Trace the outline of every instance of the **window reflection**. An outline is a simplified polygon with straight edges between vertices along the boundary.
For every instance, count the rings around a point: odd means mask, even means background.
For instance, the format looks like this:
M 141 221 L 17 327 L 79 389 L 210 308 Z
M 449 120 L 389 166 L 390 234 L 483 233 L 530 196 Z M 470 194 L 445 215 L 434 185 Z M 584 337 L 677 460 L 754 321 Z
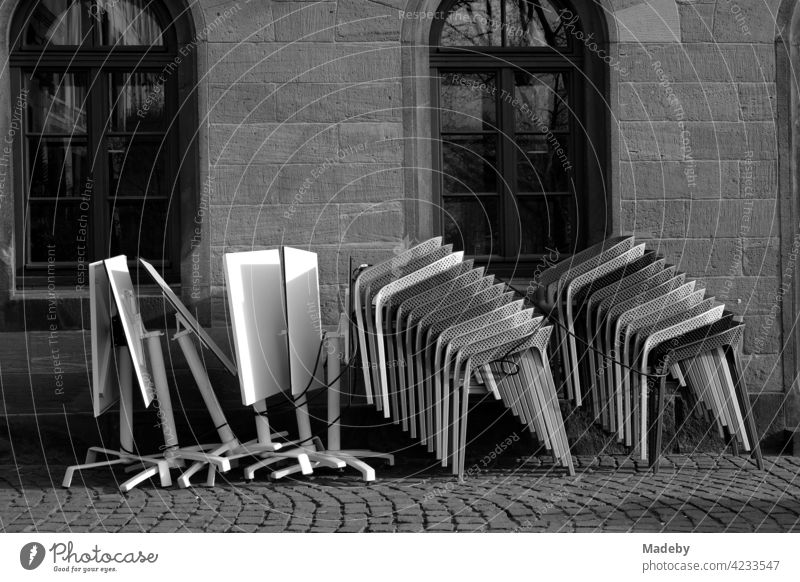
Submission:
M 30 45 L 65 46 L 92 45 L 115 46 L 163 46 L 164 42 L 162 29 L 150 5 L 153 0 L 37 0 L 37 5 L 30 17 L 25 36 L 25 44 Z
M 459 0 L 449 13 L 443 26 L 440 46 L 553 47 L 565 48 L 570 44 L 562 18 L 562 10 L 548 0 Z
M 89 31 L 87 17 L 90 5 L 87 1 L 73 0 L 39 0 L 36 8 L 31 16 L 25 40 L 27 44 L 36 45 L 80 45 Z
M 101 24 L 101 45 L 138 46 L 163 46 L 162 31 L 152 11 L 147 7 L 149 0 L 96 0 L 98 13 Z
M 112 111 L 112 120 L 111 127 L 112 131 L 128 132 L 133 131 L 160 131 L 164 129 L 165 86 L 157 73 L 146 73 L 120 74 L 116 73 L 111 75 L 109 103 L 109 107 Z
M 87 130 L 85 109 L 87 78 L 85 74 L 64 74 L 39 71 L 25 75 L 24 83 L 28 93 L 27 108 L 29 132 L 48 133 L 85 134 Z

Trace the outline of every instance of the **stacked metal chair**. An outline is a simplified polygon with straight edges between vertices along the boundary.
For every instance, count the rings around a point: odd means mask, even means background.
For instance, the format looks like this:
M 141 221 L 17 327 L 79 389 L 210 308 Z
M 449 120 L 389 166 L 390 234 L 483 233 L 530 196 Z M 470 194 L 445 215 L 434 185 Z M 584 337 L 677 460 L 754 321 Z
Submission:
M 470 393 L 490 394 L 503 402 L 552 453 L 555 460 L 575 474 L 546 349 L 553 328 L 520 301 L 514 301 L 514 294 L 467 260 L 438 237 L 419 244 L 385 262 L 362 270 L 352 286 L 358 348 L 368 402 L 435 454 L 441 464 L 463 479 L 467 436 L 468 401 Z
M 622 443 L 638 452 L 640 457 L 657 470 L 662 447 L 661 439 L 666 380 L 670 374 L 688 388 L 698 406 L 738 453 L 738 445 L 755 454 L 758 465 L 762 466 L 761 454 L 736 348 L 743 328 L 714 298 L 705 298 L 705 292 L 654 253 L 635 243 L 633 237 L 615 237 L 602 242 L 545 271 L 539 282 L 543 289 L 541 306 L 550 310 L 550 318 L 556 325 L 563 383 L 568 397 L 579 407 L 584 396 L 589 394 L 595 419 Z

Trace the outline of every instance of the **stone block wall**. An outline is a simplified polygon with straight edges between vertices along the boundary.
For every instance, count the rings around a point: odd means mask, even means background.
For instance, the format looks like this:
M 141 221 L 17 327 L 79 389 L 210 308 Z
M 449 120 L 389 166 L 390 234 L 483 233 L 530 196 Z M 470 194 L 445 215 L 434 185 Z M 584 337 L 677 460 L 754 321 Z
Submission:
M 198 173 L 209 203 L 203 208 L 198 271 L 210 310 L 203 318 L 220 338 L 227 338 L 222 257 L 227 252 L 288 244 L 319 252 L 324 323 L 334 323 L 349 275 L 348 258 L 357 264 L 381 261 L 411 242 L 434 207 L 423 203 L 417 213 L 407 211 L 416 171 L 430 167 L 430 158 L 413 156 L 431 135 L 428 125 L 409 123 L 409 111 L 424 109 L 430 104 L 427 80 L 413 84 L 408 74 L 426 74 L 425 66 L 413 66 L 413 54 L 425 56 L 428 24 L 403 21 L 398 10 L 437 10 L 437 0 L 340 0 L 327 2 L 264 0 L 198 0 L 190 11 L 199 34 L 196 40 L 200 154 Z M 612 155 L 608 169 L 613 221 L 609 231 L 635 233 L 745 318 L 747 326 L 743 347 L 747 378 L 763 432 L 774 434 L 798 424 L 800 407 L 792 401 L 793 378 L 784 376 L 783 360 L 790 337 L 784 328 L 780 292 L 786 270 L 780 259 L 780 246 L 797 233 L 781 233 L 781 200 L 793 193 L 779 191 L 778 82 L 776 59 L 777 16 L 782 0 L 600 0 L 609 30 L 609 54 L 620 62 L 609 70 L 609 110 L 596 113 L 608 116 Z M 75 383 L 86 382 L 86 353 L 65 351 Z M 85 299 L 72 297 L 59 304 L 67 320 L 87 307 Z M 42 366 L 14 367 L 22 390 L 29 372 Z M 0 133 L 6 130 L 10 106 L 0 107 Z M 0 102 L 10 103 L 10 88 L 3 86 Z M 0 8 L 0 18 L 10 15 L 10 3 Z M 0 343 L 13 346 L 16 336 Z
M 356 264 L 387 258 L 407 234 L 404 213 L 402 100 L 401 95 L 400 20 L 396 9 L 382 3 L 345 0 L 338 2 L 243 2 L 229 23 L 207 39 L 208 65 L 205 75 L 208 94 L 208 170 L 214 190 L 210 216 L 210 271 L 213 297 L 221 297 L 223 280 L 221 265 L 223 252 L 283 244 L 307 248 L 319 252 L 325 323 L 336 321 L 337 298 L 348 283 L 348 258 L 352 255 Z M 214 20 L 229 3 L 201 2 L 206 20 Z M 216 301 L 214 320 L 219 320 L 221 305 Z
M 785 340 L 781 319 L 782 303 L 780 257 L 780 202 L 778 186 L 778 115 L 776 95 L 776 19 L 781 0 L 747 1 L 677 0 L 668 35 L 658 34 L 664 23 L 652 25 L 642 20 L 631 42 L 619 42 L 619 59 L 629 74 L 619 79 L 618 92 L 620 230 L 648 240 L 659 250 L 743 318 L 747 326 L 743 349 L 747 385 L 757 402 L 762 429 L 779 430 L 798 421 L 787 417 L 787 399 L 793 378 L 784 378 L 781 360 Z

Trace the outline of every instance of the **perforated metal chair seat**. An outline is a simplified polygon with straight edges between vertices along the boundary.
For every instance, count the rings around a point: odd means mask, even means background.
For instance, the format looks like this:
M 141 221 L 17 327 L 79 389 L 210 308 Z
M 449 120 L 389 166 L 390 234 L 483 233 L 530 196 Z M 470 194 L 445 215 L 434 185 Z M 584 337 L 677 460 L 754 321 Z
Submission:
M 447 282 L 417 293 L 403 301 L 395 311 L 393 342 L 389 344 L 394 350 L 394 355 L 389 356 L 404 364 L 395 369 L 397 384 L 401 392 L 401 409 L 403 416 L 401 424 L 404 430 L 409 430 L 411 438 L 417 438 L 419 420 L 417 410 L 417 396 L 415 388 L 413 359 L 419 354 L 406 352 L 406 334 L 410 313 L 417 307 L 433 309 L 450 302 L 465 290 L 471 294 L 477 294 L 491 287 L 494 281 L 494 276 L 483 277 L 483 268 L 471 270 Z M 426 443 L 426 435 L 422 432 L 422 443 Z M 407 401 L 408 410 L 404 408 Z
M 714 297 L 704 298 L 702 302 L 682 312 L 663 318 L 643 326 L 636 330 L 633 336 L 633 342 L 634 348 L 632 351 L 634 361 L 638 358 L 638 354 L 640 350 L 641 344 L 647 337 L 656 331 L 676 325 L 686 319 L 700 314 L 719 304 Z M 657 346 L 653 351 L 658 350 Z
M 762 453 L 738 353 L 744 331 L 744 325 L 738 323 L 727 312 L 723 318 L 708 325 L 689 332 L 680 337 L 676 346 L 671 342 L 660 345 L 652 351 L 650 359 L 656 363 L 655 367 L 656 373 L 661 373 L 676 365 L 693 361 L 703 354 L 716 353 L 720 355 L 725 386 L 729 392 L 729 414 L 738 426 L 745 444 L 745 450 L 750 449 L 755 457 L 758 468 L 764 470 Z M 649 454 L 649 462 L 654 471 L 658 471 L 662 449 L 663 423 L 666 395 L 666 378 L 662 376 L 654 402 L 655 434 Z M 702 393 L 703 386 L 694 386 L 695 390 Z
M 387 330 L 384 322 L 392 320 L 385 312 L 393 297 L 406 289 L 455 266 L 463 260 L 463 252 L 459 251 L 446 256 L 385 285 L 377 293 L 374 298 L 375 308 L 375 342 L 377 346 L 377 368 L 379 379 L 379 384 L 384 407 L 384 416 L 388 418 L 392 417 L 396 423 L 399 415 L 399 407 L 398 396 L 396 392 L 391 392 L 388 380 L 385 334 Z M 391 395 L 391 415 L 388 408 Z
M 421 264 L 427 264 L 452 252 L 452 244 L 441 248 L 442 237 L 435 237 L 417 245 L 393 258 L 368 268 L 361 272 L 356 279 L 353 286 L 353 297 L 358 339 L 358 350 L 361 358 L 367 401 L 381 410 L 383 403 L 381 399 L 376 400 L 378 381 L 377 374 L 373 375 L 369 365 L 363 365 L 374 361 L 377 356 L 374 343 L 374 333 L 372 311 L 372 298 L 368 288 L 373 282 L 386 276 L 395 274 L 399 276 L 403 269 L 410 268 L 416 269 Z
M 632 262 L 626 263 L 607 274 L 597 279 L 574 294 L 574 301 L 577 306 L 582 306 L 592 294 L 609 286 L 639 271 L 661 259 L 655 251 L 650 250 L 643 253 L 645 254 Z
M 566 467 L 571 474 L 575 473 L 555 389 L 546 354 L 546 348 L 552 329 L 549 325 L 537 329 L 534 334 L 521 340 L 515 339 L 480 352 L 482 346 L 478 344 L 459 351 L 454 367 L 457 371 L 463 362 L 462 378 L 468 379 L 472 369 L 490 364 L 496 370 L 503 366 L 498 360 L 510 360 L 517 368 L 517 373 L 508 375 L 500 373 L 494 376 L 507 406 L 509 401 L 518 403 L 522 421 L 528 424 L 528 428 L 551 450 L 556 461 Z M 456 449 L 458 453 L 458 466 L 463 469 L 466 439 L 467 405 L 465 391 L 459 403 L 462 407 L 461 420 L 457 428 L 460 435 Z
M 494 309 L 448 327 L 437 336 L 433 351 L 433 367 L 434 373 L 440 373 L 442 369 L 443 351 L 447 343 L 458 336 L 482 329 L 496 321 L 504 319 L 523 310 L 525 302 L 524 298 L 501 305 Z M 420 392 L 425 388 L 421 381 L 416 384 Z M 497 396 L 496 391 L 490 388 L 491 392 Z
M 646 460 L 648 452 L 647 441 L 648 437 L 647 404 L 648 389 L 646 375 L 650 361 L 650 353 L 656 346 L 668 341 L 674 340 L 692 331 L 713 323 L 721 318 L 723 313 L 723 306 L 717 306 L 704 313 L 684 321 L 674 326 L 657 331 L 647 338 L 643 345 L 639 370 L 639 378 L 640 388 L 638 392 L 639 400 L 636 404 L 639 408 L 640 415 L 639 434 L 640 455 L 642 460 Z
M 603 335 L 603 345 L 606 355 L 609 360 L 601 370 L 599 378 L 601 389 L 601 399 L 608 405 L 601 408 L 607 417 L 604 421 L 604 427 L 613 432 L 619 437 L 619 427 L 620 409 L 622 405 L 622 395 L 619 385 L 619 373 L 617 369 L 619 362 L 619 355 L 614 349 L 614 330 L 618 319 L 622 314 L 643 304 L 658 298 L 679 288 L 684 284 L 685 275 L 679 274 L 654 287 L 648 289 L 648 282 L 643 283 L 641 287 L 642 291 L 633 295 L 630 299 L 610 305 L 605 317 L 598 325 L 598 331 Z M 599 309 L 597 315 L 602 315 Z
M 430 432 L 433 420 L 433 403 L 426 400 L 429 391 L 425 387 L 426 375 L 425 370 L 429 367 L 425 359 L 425 351 L 421 345 L 421 335 L 418 331 L 418 324 L 429 316 L 456 303 L 465 306 L 465 317 L 469 317 L 470 305 L 485 305 L 487 311 L 505 304 L 511 300 L 511 294 L 505 292 L 505 284 L 497 284 L 479 291 L 479 286 L 469 289 L 463 288 L 453 292 L 447 302 L 428 303 L 417 306 L 409 311 L 402 333 L 404 337 L 404 349 L 409 364 L 406 368 L 408 388 L 415 392 L 418 409 L 425 412 L 419 419 L 419 427 L 422 443 L 428 445 L 428 450 L 433 452 L 433 443 Z
M 701 288 L 682 301 L 676 302 L 668 306 L 663 310 L 637 319 L 630 324 L 625 331 L 625 336 L 622 340 L 623 359 L 625 365 L 631 368 L 638 362 L 642 344 L 646 338 L 656 331 L 679 324 L 680 322 L 705 312 L 718 304 L 714 298 L 704 298 L 705 290 Z M 676 373 L 676 378 L 681 379 L 680 375 Z
M 398 340 L 425 315 L 442 308 L 456 300 L 461 300 L 465 295 L 469 297 L 484 292 L 493 287 L 494 281 L 494 276 L 477 278 L 476 276 L 481 270 L 473 270 L 448 283 L 446 287 L 442 286 L 436 287 L 425 292 L 409 298 L 402 302 L 395 315 L 395 329 L 399 331 Z M 498 284 L 490 294 L 500 296 L 504 291 L 504 285 Z M 402 351 L 409 357 L 416 357 L 417 354 L 405 352 L 405 341 L 400 341 L 403 347 Z
M 623 288 L 613 295 L 607 294 L 596 306 L 594 313 L 594 323 L 590 326 L 588 334 L 593 338 L 598 352 L 607 354 L 602 362 L 597 355 L 597 372 L 595 379 L 598 383 L 601 402 L 609 402 L 608 394 L 610 381 L 607 376 L 609 362 L 614 360 L 615 354 L 610 354 L 610 348 L 606 343 L 605 322 L 609 310 L 615 306 L 631 300 L 653 288 L 656 288 L 672 279 L 675 275 L 675 267 L 669 266 L 645 279 Z M 600 412 L 600 418 L 603 426 L 606 430 L 610 430 L 613 408 L 605 407 Z
M 631 236 L 616 236 L 602 241 L 590 247 L 572 255 L 541 273 L 539 277 L 539 284 L 545 291 L 548 296 L 548 302 L 553 303 L 552 294 L 555 290 L 549 290 L 553 285 L 558 283 L 562 276 L 567 275 L 567 279 L 574 275 L 569 274 L 573 269 L 575 274 L 580 274 L 581 265 L 587 264 L 586 271 L 600 264 L 610 256 L 621 253 L 633 247 L 635 239 Z
M 362 361 L 367 399 L 388 418 L 428 446 L 446 465 L 449 461 L 463 477 L 463 451 L 465 447 L 467 401 L 471 387 L 475 390 L 481 385 L 507 406 L 554 451 L 554 455 L 574 473 L 546 354 L 535 355 L 545 349 L 553 328 L 543 326 L 543 318 L 517 300 L 481 268 L 475 269 L 473 263 L 437 238 L 422 243 L 378 265 L 364 269 L 355 279 L 352 290 L 356 323 L 357 351 Z M 517 344 L 509 352 L 519 370 L 512 380 L 498 373 L 498 363 L 490 360 L 478 365 L 458 359 L 473 355 L 473 342 L 487 350 L 515 339 Z
M 449 455 L 453 463 L 453 471 L 460 474 L 463 470 L 463 455 L 465 446 L 468 387 L 471 370 L 490 363 L 494 360 L 532 349 L 544 349 L 551 332 L 551 328 L 538 326 L 536 321 L 532 321 L 470 344 L 462 348 L 457 352 L 451 367 L 450 399 L 452 403 L 452 410 L 462 412 L 456 413 L 451 428 L 452 448 L 446 431 L 444 435 L 445 451 L 450 453 L 443 458 L 443 465 L 447 464 Z M 501 388 L 505 403 L 518 401 L 520 410 L 524 411 L 523 423 L 536 425 L 541 414 L 542 407 L 535 404 L 536 400 L 528 393 L 535 379 L 529 378 L 525 392 L 518 391 L 519 384 L 507 384 L 502 380 L 495 377 L 495 381 Z M 547 441 L 547 446 L 552 448 L 551 439 L 561 441 L 562 437 L 549 426 L 539 425 L 537 431 L 543 442 Z M 558 449 L 563 450 L 559 444 Z
M 730 312 L 723 311 L 722 316 L 711 324 L 692 331 L 685 337 L 681 336 L 673 338 L 669 341 L 654 346 L 648 355 L 648 362 L 643 361 L 643 352 L 644 342 L 650 337 L 657 332 L 679 324 L 686 320 L 700 315 L 715 307 L 725 307 L 713 300 L 706 300 L 681 315 L 676 316 L 649 328 L 646 335 L 637 334 L 636 345 L 632 353 L 633 367 L 638 368 L 654 368 L 660 370 L 660 363 L 666 352 L 684 344 L 692 343 L 699 340 L 707 335 L 711 329 L 718 331 L 726 329 L 733 317 Z M 670 375 L 677 379 L 682 386 L 686 384 L 684 376 L 679 366 L 675 365 L 669 368 Z
M 390 394 L 397 394 L 400 406 L 399 418 L 395 418 L 395 423 L 399 420 L 404 431 L 409 430 L 408 419 L 408 410 L 409 406 L 405 384 L 405 376 L 404 369 L 406 362 L 402 348 L 402 342 L 397 342 L 398 336 L 402 335 L 399 328 L 394 325 L 397 312 L 405 301 L 432 287 L 441 289 L 444 285 L 451 285 L 454 280 L 461 279 L 462 275 L 477 271 L 477 274 L 483 274 L 483 269 L 472 270 L 473 262 L 472 259 L 463 261 L 430 276 L 408 285 L 392 293 L 391 298 L 384 303 L 385 315 L 383 334 L 386 340 L 387 360 L 391 365 L 387 369 Z M 404 279 L 412 281 L 418 276 L 412 272 Z
M 600 354 L 605 353 L 604 347 L 601 335 L 597 332 L 595 324 L 595 317 L 598 306 L 606 299 L 617 297 L 623 290 L 637 285 L 663 271 L 665 263 L 664 259 L 659 259 L 621 279 L 591 293 L 585 304 L 585 318 L 586 340 L 589 347 L 590 380 L 590 389 L 593 395 L 593 414 L 595 418 L 601 418 L 600 405 L 601 386 L 599 380 L 601 369 L 605 367 L 606 361 Z
M 634 245 L 632 237 L 614 237 L 597 244 L 548 269 L 540 277 L 539 281 L 545 292 L 547 304 L 555 307 L 549 317 L 558 317 L 563 320 L 564 315 L 559 313 L 559 306 L 563 300 L 560 293 L 572 280 L 597 268 L 632 249 Z M 570 347 L 570 334 L 560 326 L 555 330 L 556 338 L 555 349 L 559 350 L 562 363 L 562 383 L 566 388 L 568 397 L 577 401 L 574 384 L 569 374 L 571 370 Z
M 565 334 L 567 341 L 561 343 L 563 361 L 567 362 L 567 372 L 564 376 L 567 387 L 568 396 L 575 401 L 576 406 L 581 406 L 582 402 L 578 349 L 575 339 L 576 330 L 575 319 L 574 295 L 584 289 L 591 286 L 593 282 L 618 269 L 642 257 L 646 247 L 642 244 L 633 247 L 620 254 L 609 257 L 606 261 L 594 268 L 567 280 L 567 275 L 562 275 L 559 281 L 558 296 L 563 299 L 556 302 L 560 321 L 566 327 Z
M 422 354 L 424 359 L 428 364 L 432 363 L 432 349 L 435 344 L 435 339 L 448 328 L 494 310 L 513 301 L 513 291 L 502 295 L 500 301 L 480 295 L 468 298 L 462 303 L 455 303 L 423 316 L 419 321 L 416 330 L 416 340 L 415 344 Z
M 442 399 L 445 394 L 444 388 L 450 386 L 451 380 L 451 367 L 454 355 L 460 350 L 489 338 L 493 338 L 511 329 L 517 328 L 526 324 L 532 327 L 532 334 L 542 323 L 543 317 L 535 315 L 533 309 L 526 309 L 490 323 L 483 327 L 454 337 L 445 343 L 442 352 L 436 349 L 433 369 L 435 402 L 440 403 L 436 410 L 436 415 L 445 414 L 437 417 L 441 426 L 446 426 L 446 407 Z M 457 378 L 453 380 L 457 384 L 464 383 L 469 385 L 469 377 L 462 379 Z M 437 339 L 436 346 L 440 345 L 441 335 Z M 498 313 L 496 309 L 493 313 Z M 440 454 L 443 449 L 439 449 Z
M 506 340 L 511 341 L 523 341 L 533 334 L 540 326 L 540 321 L 525 318 L 522 322 L 513 327 L 502 330 L 490 336 L 486 336 L 481 339 L 461 348 L 453 360 L 452 366 L 448 372 L 451 382 L 444 393 L 434 395 L 435 417 L 435 424 L 434 439 L 436 456 L 440 459 L 443 467 L 447 466 L 450 459 L 448 453 L 450 445 L 449 437 L 451 433 L 448 429 L 452 423 L 459 423 L 458 415 L 451 419 L 450 412 L 460 410 L 458 403 L 460 396 L 460 391 L 454 388 L 461 386 L 461 377 L 459 373 L 464 358 L 472 354 L 503 344 Z M 469 378 L 464 378 L 464 382 L 469 385 Z M 453 434 L 457 433 L 457 428 L 453 428 Z M 438 375 L 432 372 L 432 376 Z M 454 389 L 450 390 L 451 385 Z
M 408 325 L 411 319 L 408 315 L 413 314 L 415 309 L 410 309 L 409 313 L 396 315 L 396 326 L 392 346 L 397 357 L 406 362 L 405 366 L 397 371 L 402 374 L 399 378 L 401 391 L 408 397 L 402 401 L 408 401 L 408 412 L 403 408 L 403 425 L 407 423 L 411 430 L 411 436 L 416 436 L 419 411 L 420 407 L 424 411 L 425 404 L 423 399 L 417 402 L 418 398 L 425 398 L 420 389 L 414 387 L 416 383 L 414 361 L 422 355 L 409 343 L 409 332 L 413 332 L 413 326 Z M 487 277 L 462 286 L 452 288 L 448 293 L 439 295 L 440 301 L 420 306 L 421 310 L 438 308 L 456 301 L 460 302 L 473 297 L 487 294 L 497 296 L 491 289 L 492 277 Z M 401 308 L 409 308 L 414 302 L 414 298 L 402 303 Z M 427 442 L 427 430 L 423 425 L 422 430 L 423 443 Z
M 449 327 L 492 311 L 512 301 L 514 293 L 504 293 L 498 296 L 493 288 L 481 293 L 457 298 L 449 304 L 422 316 L 413 330 L 409 328 L 412 336 L 406 335 L 408 353 L 415 354 L 414 363 L 415 381 L 419 386 L 427 405 L 429 395 L 435 393 L 434 354 L 432 353 L 436 338 Z M 435 407 L 440 406 L 439 401 L 434 401 L 433 406 L 426 406 L 426 419 L 429 431 L 436 418 L 441 418 L 440 411 Z M 428 441 L 429 450 L 433 450 L 434 442 Z
M 633 382 L 630 377 L 630 371 L 633 362 L 628 347 L 629 335 L 640 326 L 657 322 L 660 317 L 673 315 L 684 311 L 701 302 L 705 294 L 704 290 L 694 290 L 695 282 L 691 281 L 673 291 L 626 312 L 617 319 L 613 333 L 613 349 L 619 362 L 615 364 L 615 378 L 618 383 L 618 387 L 623 396 L 622 407 L 622 430 L 617 433 L 622 436 L 627 446 L 632 446 L 633 438 L 630 422 L 635 419 L 631 395 Z
M 492 286 L 495 280 L 493 275 L 484 276 L 484 269 L 480 268 L 471 270 L 459 276 L 452 280 L 409 297 L 403 301 L 397 310 L 395 324 L 398 329 L 405 329 L 409 314 L 416 308 L 425 306 L 425 309 L 436 309 L 445 303 L 450 294 L 462 288 L 478 282 L 485 288 Z
M 721 316 L 708 324 L 692 329 L 676 337 L 653 346 L 648 353 L 648 366 L 653 366 L 657 370 L 661 370 L 665 367 L 663 363 L 669 354 L 671 361 L 678 362 L 692 357 L 702 352 L 697 351 L 704 341 L 710 350 L 719 347 L 723 347 L 723 344 L 714 344 L 712 338 L 733 328 L 737 328 L 738 332 L 744 331 L 738 327 L 744 325 L 735 321 L 735 316 L 732 312 L 724 310 L 724 305 L 718 304 L 714 306 L 723 309 Z

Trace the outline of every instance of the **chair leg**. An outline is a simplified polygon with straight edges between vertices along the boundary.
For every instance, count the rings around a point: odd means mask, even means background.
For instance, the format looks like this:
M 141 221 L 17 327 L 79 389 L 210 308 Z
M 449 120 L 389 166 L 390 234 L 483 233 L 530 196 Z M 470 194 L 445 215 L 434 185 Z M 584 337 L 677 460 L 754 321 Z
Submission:
M 726 446 L 730 447 L 732 451 L 735 456 L 739 456 L 739 448 L 738 443 L 735 432 L 734 433 L 730 427 L 725 429 L 726 440 Z
M 736 352 L 736 346 L 727 346 L 726 351 L 729 358 L 733 360 L 733 365 L 730 370 L 735 373 L 734 383 L 736 395 L 743 415 L 752 449 L 752 453 L 755 457 L 757 466 L 760 470 L 764 471 L 764 464 L 760 444 L 749 398 L 744 385 L 741 363 Z
M 649 462 L 654 474 L 659 472 L 662 449 L 663 427 L 663 421 L 665 409 L 666 393 L 666 377 L 662 376 L 659 383 L 657 393 L 655 398 L 651 398 L 654 416 L 651 426 L 655 428 L 655 433 L 650 440 Z

